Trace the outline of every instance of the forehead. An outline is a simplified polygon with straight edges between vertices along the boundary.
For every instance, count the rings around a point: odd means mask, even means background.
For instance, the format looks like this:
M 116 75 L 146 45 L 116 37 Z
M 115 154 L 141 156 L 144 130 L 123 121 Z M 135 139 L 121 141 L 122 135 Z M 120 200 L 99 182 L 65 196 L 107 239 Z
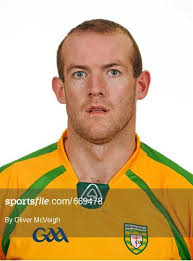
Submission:
M 64 42 L 61 50 L 61 54 L 64 65 L 68 65 L 70 63 L 74 63 L 92 65 L 98 65 L 108 63 L 114 60 L 119 60 L 123 62 L 128 62 L 133 54 L 133 46 L 132 42 L 129 37 L 129 36 L 122 32 L 108 33 L 83 32 L 75 32 L 68 36 Z

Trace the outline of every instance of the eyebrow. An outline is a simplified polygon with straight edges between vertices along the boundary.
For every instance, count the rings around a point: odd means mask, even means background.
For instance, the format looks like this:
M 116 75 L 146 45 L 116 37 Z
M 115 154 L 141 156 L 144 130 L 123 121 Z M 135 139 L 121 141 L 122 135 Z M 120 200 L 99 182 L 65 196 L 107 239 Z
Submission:
M 123 66 L 120 62 L 118 63 L 111 63 L 103 66 L 104 69 L 111 67 L 118 66 Z
M 86 70 L 90 69 L 86 66 L 80 65 L 71 64 L 73 65 L 70 65 L 67 69 L 67 73 L 71 71 L 73 69 L 78 69 L 76 68 Z

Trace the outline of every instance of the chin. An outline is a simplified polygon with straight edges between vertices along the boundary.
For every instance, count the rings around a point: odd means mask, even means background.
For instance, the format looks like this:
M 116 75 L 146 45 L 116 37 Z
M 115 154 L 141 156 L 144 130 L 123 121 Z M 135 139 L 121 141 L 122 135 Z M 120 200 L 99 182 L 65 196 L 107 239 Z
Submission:
M 96 135 L 94 136 L 95 135 L 91 136 L 92 135 L 85 137 L 86 140 L 91 143 L 101 145 L 109 142 L 112 138 L 113 137 L 98 135 L 97 137 Z
M 73 122 L 72 127 L 78 136 L 82 138 L 82 139 L 94 144 L 104 144 L 110 141 L 122 130 L 127 126 L 130 121 L 130 118 L 126 117 L 121 120 L 120 119 L 116 121 L 116 116 L 115 119 L 110 120 L 106 121 L 88 121 L 90 120 L 85 121 L 85 119 L 81 121 L 80 120 L 76 121 L 70 121 Z
M 112 128 L 107 128 L 100 126 L 102 127 L 97 126 L 96 128 L 88 128 L 83 130 L 82 133 L 79 133 L 80 136 L 84 139 L 91 143 L 96 144 L 104 144 L 108 142 L 112 139 L 116 132 L 112 131 Z

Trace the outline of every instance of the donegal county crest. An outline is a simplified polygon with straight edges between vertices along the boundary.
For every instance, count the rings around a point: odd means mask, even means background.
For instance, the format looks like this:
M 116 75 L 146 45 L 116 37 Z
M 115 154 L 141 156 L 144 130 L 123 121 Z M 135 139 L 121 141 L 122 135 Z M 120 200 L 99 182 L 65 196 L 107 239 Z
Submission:
M 136 224 L 125 223 L 124 226 L 124 240 L 126 245 L 131 252 L 136 255 L 142 252 L 146 247 L 148 243 L 148 237 L 147 226 L 136 225 Z

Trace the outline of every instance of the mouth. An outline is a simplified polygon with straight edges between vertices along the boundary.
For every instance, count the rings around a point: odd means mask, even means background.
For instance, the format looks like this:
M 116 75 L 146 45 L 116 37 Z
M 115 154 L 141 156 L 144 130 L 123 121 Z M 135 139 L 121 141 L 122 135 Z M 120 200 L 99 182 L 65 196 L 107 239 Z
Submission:
M 88 108 L 87 112 L 90 114 L 104 114 L 108 112 L 109 110 L 103 106 L 92 106 Z

